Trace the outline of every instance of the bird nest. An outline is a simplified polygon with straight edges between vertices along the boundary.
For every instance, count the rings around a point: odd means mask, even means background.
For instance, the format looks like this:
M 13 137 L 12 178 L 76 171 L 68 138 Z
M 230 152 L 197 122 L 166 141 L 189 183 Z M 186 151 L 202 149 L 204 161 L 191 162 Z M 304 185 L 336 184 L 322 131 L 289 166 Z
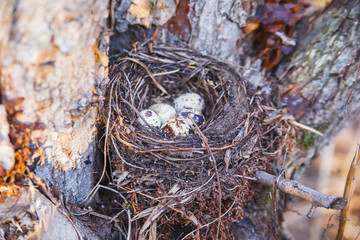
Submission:
M 261 91 L 256 92 L 252 86 L 244 80 L 237 69 L 228 64 L 200 54 L 191 49 L 165 46 L 154 46 L 150 48 L 143 47 L 116 62 L 110 69 L 106 113 L 106 153 L 111 165 L 111 185 L 121 193 L 123 204 L 127 210 L 129 221 L 123 226 L 134 239 L 175 239 L 186 235 L 206 239 L 229 238 L 229 223 L 240 219 L 245 203 L 250 200 L 256 190 L 256 184 L 251 178 L 257 170 L 268 171 L 275 156 L 275 152 L 281 147 L 280 140 L 274 132 L 274 126 L 268 115 L 273 109 L 267 104 Z M 156 103 L 171 103 L 176 97 L 187 92 L 196 92 L 204 98 L 206 105 L 204 112 L 206 124 L 185 137 L 169 138 L 156 129 L 150 129 L 141 125 L 138 120 L 139 112 Z

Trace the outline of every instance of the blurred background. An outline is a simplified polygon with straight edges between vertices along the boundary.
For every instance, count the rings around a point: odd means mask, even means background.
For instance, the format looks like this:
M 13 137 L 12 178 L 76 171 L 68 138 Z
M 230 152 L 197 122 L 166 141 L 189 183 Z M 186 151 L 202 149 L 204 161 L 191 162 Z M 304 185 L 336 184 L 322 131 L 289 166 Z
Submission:
M 332 195 L 338 196 L 342 196 L 348 172 L 360 138 L 360 115 L 355 123 L 340 132 L 336 139 L 323 149 L 320 154 L 311 167 L 307 169 L 306 174 L 301 178 L 300 182 L 321 192 Z M 292 239 L 297 240 L 309 239 L 310 240 L 331 239 L 336 239 L 336 235 L 339 221 L 340 211 L 330 210 L 322 208 L 316 208 L 310 219 L 306 216 L 309 212 L 311 207 L 310 203 L 296 197 L 294 197 L 284 215 L 284 227 L 288 236 Z M 356 173 L 354 194 L 351 200 L 345 232 L 344 238 L 349 240 L 360 239 L 360 174 L 359 168 Z

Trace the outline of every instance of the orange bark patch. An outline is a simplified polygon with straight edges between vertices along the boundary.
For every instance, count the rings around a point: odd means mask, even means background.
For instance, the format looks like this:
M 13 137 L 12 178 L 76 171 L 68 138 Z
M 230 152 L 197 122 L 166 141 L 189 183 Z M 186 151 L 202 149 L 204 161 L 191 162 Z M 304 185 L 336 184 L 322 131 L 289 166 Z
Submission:
M 21 104 L 24 100 L 23 98 L 18 98 L 16 99 L 3 99 L 2 101 L 7 111 L 7 115 L 10 128 L 10 138 L 15 150 L 15 164 L 11 170 L 5 170 L 0 165 L 0 202 L 3 202 L 5 198 L 17 195 L 20 188 L 28 185 L 29 180 L 35 176 L 30 171 L 27 166 L 34 162 L 33 156 L 41 157 L 42 153 L 39 151 L 38 147 L 34 147 L 34 145 L 31 141 L 31 132 L 37 130 L 42 130 L 43 126 L 39 123 L 25 124 L 16 120 L 21 113 L 22 115 Z

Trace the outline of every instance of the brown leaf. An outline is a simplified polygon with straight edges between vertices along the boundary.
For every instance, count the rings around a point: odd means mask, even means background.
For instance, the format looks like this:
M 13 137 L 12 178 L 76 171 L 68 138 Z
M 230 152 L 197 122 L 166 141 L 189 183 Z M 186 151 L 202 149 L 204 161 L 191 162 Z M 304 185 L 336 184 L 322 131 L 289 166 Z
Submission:
M 252 19 L 248 21 L 246 26 L 243 29 L 243 30 L 247 35 L 259 28 L 261 21 L 262 20 L 256 19 Z

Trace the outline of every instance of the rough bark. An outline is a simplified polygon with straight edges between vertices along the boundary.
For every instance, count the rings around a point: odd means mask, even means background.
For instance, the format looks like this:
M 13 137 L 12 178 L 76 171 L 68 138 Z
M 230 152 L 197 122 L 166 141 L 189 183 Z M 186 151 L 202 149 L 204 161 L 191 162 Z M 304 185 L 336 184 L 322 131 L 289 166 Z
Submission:
M 94 50 L 97 46 L 97 40 L 107 15 L 108 5 L 102 1 L 74 1 L 70 4 L 64 1 L 52 1 L 40 0 L 18 1 L 4 0 L 0 6 L 0 52 L 1 74 L 1 94 L 3 104 L 15 106 L 16 110 L 21 112 L 17 117 L 14 128 L 18 128 L 19 124 L 36 124 L 42 126 L 42 130 L 35 130 L 31 132 L 31 144 L 39 146 L 44 152 L 45 157 L 44 162 L 38 162 L 35 170 L 36 174 L 45 180 L 72 202 L 81 202 L 89 192 L 94 182 L 96 118 L 98 104 L 99 100 L 96 96 L 102 94 L 101 86 L 106 76 L 106 66 L 102 66 L 95 54 Z
M 264 1 L 260 0 L 252 2 L 241 0 L 198 1 L 192 0 L 187 0 L 179 1 L 176 12 L 167 8 L 170 6 L 175 7 L 173 0 L 168 0 L 156 1 L 154 9 L 151 13 L 152 17 L 146 15 L 142 15 L 144 21 L 139 19 L 140 10 L 137 15 L 132 9 L 134 5 L 142 3 L 143 8 L 150 13 L 151 9 L 148 1 L 116 0 L 114 4 L 114 20 L 116 33 L 112 39 L 113 51 L 122 53 L 122 48 L 132 49 L 131 44 L 142 39 L 139 33 L 141 29 L 134 29 L 130 24 L 138 24 L 149 27 L 152 23 L 156 26 L 161 27 L 159 33 L 159 41 L 169 43 L 173 43 L 179 40 L 184 40 L 188 42 L 189 46 L 197 50 L 202 53 L 224 60 L 236 63 L 240 61 L 240 56 L 243 52 L 242 40 L 246 37 L 241 28 L 245 26 L 248 16 L 254 14 L 257 5 Z M 166 19 L 161 15 L 166 15 L 168 22 L 164 21 L 156 21 L 156 19 Z M 160 10 L 161 6 L 166 6 Z M 133 19 L 137 19 L 134 15 L 138 17 L 137 21 Z
M 14 150 L 9 138 L 9 131 L 10 131 L 9 127 L 10 127 L 6 117 L 7 116 L 5 107 L 1 104 L 0 105 L 0 151 L 2 154 L 2 156 L 0 160 L 0 166 L 7 170 L 10 170 L 13 166 L 15 162 L 15 155 Z
M 85 235 L 91 239 L 95 240 L 99 239 L 93 232 L 86 228 L 78 221 L 74 218 L 70 218 L 69 212 L 65 209 L 58 206 L 62 205 L 58 202 L 54 202 L 38 191 L 33 185 L 29 187 L 20 189 L 19 195 L 5 199 L 0 210 L 0 239 L 79 239 L 80 237 Z
M 278 101 L 283 103 L 289 113 L 293 114 L 302 123 L 322 132 L 325 136 L 310 135 L 308 142 L 304 141 L 304 136 L 299 142 L 299 150 L 292 155 L 293 167 L 297 167 L 302 164 L 309 165 L 319 151 L 321 147 L 329 143 L 344 126 L 354 121 L 360 112 L 360 86 L 357 80 L 359 68 L 360 46 L 360 3 L 356 1 L 334 1 L 316 18 L 298 32 L 298 46 L 290 58 L 283 61 L 276 72 L 279 89 L 283 97 Z
M 237 0 L 232 0 L 230 1 L 190 1 L 190 6 L 192 10 L 188 15 L 192 28 L 190 44 L 192 48 L 196 49 L 205 54 L 209 55 L 232 62 L 239 62 L 240 56 L 242 52 L 241 47 L 241 41 L 245 36 L 241 28 L 246 26 L 246 21 L 251 12 L 252 9 L 249 1 Z

